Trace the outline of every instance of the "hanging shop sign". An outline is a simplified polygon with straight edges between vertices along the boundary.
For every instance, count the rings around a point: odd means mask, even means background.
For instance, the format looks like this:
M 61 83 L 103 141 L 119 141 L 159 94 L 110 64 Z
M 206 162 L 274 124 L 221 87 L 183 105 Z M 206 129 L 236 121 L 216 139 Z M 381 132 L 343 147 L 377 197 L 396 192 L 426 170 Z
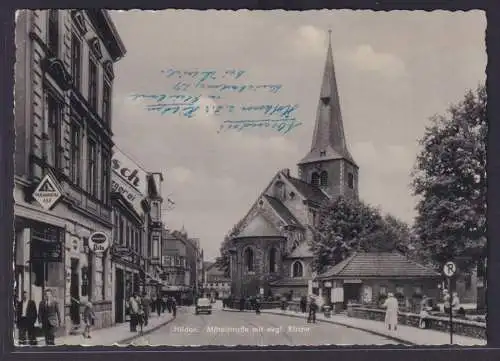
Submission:
M 33 194 L 33 198 L 46 210 L 50 210 L 57 201 L 62 195 L 57 186 L 56 187 L 56 183 L 48 173 L 38 185 Z
M 106 251 L 108 249 L 109 245 L 109 241 L 108 237 L 105 233 L 101 232 L 94 232 L 89 238 L 88 244 L 90 250 L 95 253 L 102 253 Z

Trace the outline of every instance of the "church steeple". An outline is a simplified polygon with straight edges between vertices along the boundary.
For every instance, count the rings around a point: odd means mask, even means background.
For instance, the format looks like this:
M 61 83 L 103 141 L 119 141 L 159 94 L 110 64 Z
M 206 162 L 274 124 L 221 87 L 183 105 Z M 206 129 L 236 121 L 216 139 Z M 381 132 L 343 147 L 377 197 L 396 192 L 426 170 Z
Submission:
M 331 197 L 341 195 L 358 198 L 358 167 L 348 149 L 345 136 L 340 106 L 340 101 L 335 72 L 331 39 L 331 30 L 329 30 L 329 37 L 327 53 L 320 92 L 311 147 L 307 155 L 298 163 L 300 176 L 303 181 L 320 188 Z
M 335 159 L 344 159 L 356 165 L 347 147 L 344 131 L 343 122 L 341 113 L 339 96 L 335 72 L 331 39 L 331 30 L 329 30 L 329 38 L 327 54 L 324 70 L 320 93 L 320 97 L 316 115 L 316 119 L 310 152 L 303 158 L 299 164 Z

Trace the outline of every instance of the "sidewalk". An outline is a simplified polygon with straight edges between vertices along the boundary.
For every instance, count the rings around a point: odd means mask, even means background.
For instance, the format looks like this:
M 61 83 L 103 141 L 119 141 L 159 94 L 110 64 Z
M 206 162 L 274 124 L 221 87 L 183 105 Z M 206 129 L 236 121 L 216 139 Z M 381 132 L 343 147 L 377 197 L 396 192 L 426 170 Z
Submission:
M 91 330 L 91 339 L 85 339 L 81 334 L 75 335 L 70 335 L 59 337 L 55 339 L 56 346 L 66 345 L 91 346 L 110 346 L 116 343 L 127 344 L 139 337 L 139 332 L 134 333 L 130 331 L 130 327 L 128 322 L 124 322 L 111 327 L 95 330 Z M 143 328 L 143 335 L 150 333 L 167 324 L 173 320 L 172 314 L 166 312 L 159 317 L 156 313 L 151 315 L 148 324 L 148 326 Z M 45 342 L 43 338 L 38 338 L 38 346 L 45 346 Z M 14 343 L 17 347 L 17 338 Z
M 321 313 L 317 313 L 316 317 L 317 321 L 340 325 L 369 332 L 374 334 L 392 339 L 405 344 L 414 345 L 424 345 L 428 346 L 441 345 L 449 345 L 451 336 L 447 333 L 433 330 L 425 330 L 409 326 L 399 325 L 397 331 L 393 332 L 387 330 L 383 322 L 350 317 L 343 315 L 333 315 L 328 319 Z M 453 335 L 453 344 L 461 346 L 484 346 L 487 344 L 486 340 L 470 337 L 458 335 Z M 307 316 L 304 314 L 292 311 L 270 310 L 261 310 L 262 313 L 266 313 L 293 317 L 300 318 L 305 320 Z M 241 311 L 225 309 L 227 311 L 239 312 Z

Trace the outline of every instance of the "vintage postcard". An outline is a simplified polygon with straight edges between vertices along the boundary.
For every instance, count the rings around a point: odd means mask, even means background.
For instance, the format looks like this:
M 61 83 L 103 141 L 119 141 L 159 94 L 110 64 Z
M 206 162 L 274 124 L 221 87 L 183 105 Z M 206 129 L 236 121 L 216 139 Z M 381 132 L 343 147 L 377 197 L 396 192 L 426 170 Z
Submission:
M 107 345 L 193 346 L 198 345 L 486 345 L 486 135 L 486 20 L 484 12 L 407 11 L 387 12 L 336 10 L 294 12 L 280 11 L 115 11 L 99 9 L 18 10 L 16 17 L 15 112 L 15 321 L 13 335 L 16 346 Z

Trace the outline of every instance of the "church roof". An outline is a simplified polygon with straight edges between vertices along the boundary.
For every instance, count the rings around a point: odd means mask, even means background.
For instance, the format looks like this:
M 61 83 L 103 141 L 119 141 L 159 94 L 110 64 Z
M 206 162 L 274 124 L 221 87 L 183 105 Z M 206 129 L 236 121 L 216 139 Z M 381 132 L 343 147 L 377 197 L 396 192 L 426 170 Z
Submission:
M 290 225 L 301 226 L 301 224 L 285 205 L 279 200 L 273 197 L 266 195 L 264 195 L 264 196 L 271 206 L 285 222 L 286 224 Z
M 324 71 L 316 117 L 316 120 L 310 152 L 298 163 L 301 164 L 336 159 L 344 159 L 356 166 L 356 164 L 348 149 L 344 132 L 343 121 L 340 106 L 340 101 L 334 65 L 332 47 L 330 38 L 327 52 L 327 56 Z
M 238 234 L 233 238 L 239 238 L 262 237 L 282 237 L 280 231 L 268 220 L 260 213 L 259 213 L 245 225 L 239 234 Z
M 356 253 L 319 275 L 317 279 L 333 279 L 356 278 L 432 278 L 440 277 L 440 274 L 431 269 L 410 260 L 405 256 L 397 252 L 367 252 L 365 253 Z
M 299 179 L 292 177 L 287 177 L 292 184 L 307 200 L 315 202 L 320 204 L 328 199 L 328 197 L 321 189 Z
M 310 247 L 308 243 L 307 242 L 303 242 L 286 258 L 308 258 L 313 257 L 313 253 L 310 251 Z

